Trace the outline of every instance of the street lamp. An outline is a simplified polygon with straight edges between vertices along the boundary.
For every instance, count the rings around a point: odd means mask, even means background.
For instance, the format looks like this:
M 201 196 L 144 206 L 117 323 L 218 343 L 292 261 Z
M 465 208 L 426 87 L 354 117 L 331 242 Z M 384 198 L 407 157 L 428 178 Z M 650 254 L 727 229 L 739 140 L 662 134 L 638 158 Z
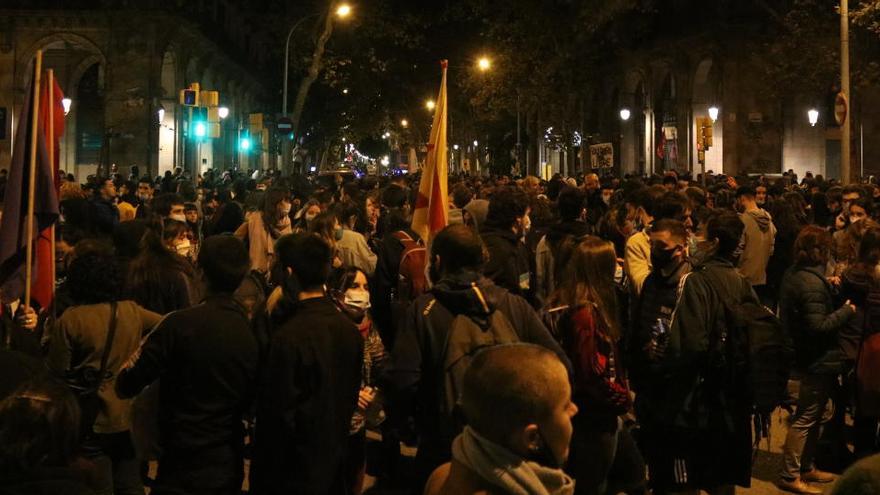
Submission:
M 714 106 L 712 106 L 708 108 L 708 112 L 709 116 L 713 123 L 717 121 L 719 115 L 719 111 L 718 107 Z
M 161 125 L 164 121 L 165 111 L 164 107 L 160 105 L 160 106 L 157 111 L 158 123 Z
M 349 93 L 349 89 L 348 88 L 344 88 L 346 89 L 343 89 L 342 93 L 344 94 L 348 94 Z
M 476 147 L 480 146 L 479 145 L 479 142 L 476 140 L 473 141 L 473 146 Z
M 453 147 L 454 150 L 458 150 L 459 149 L 459 145 L 458 144 L 454 144 Z
M 628 121 L 631 115 L 631 111 L 627 108 L 622 108 L 619 112 L 620 119 L 624 121 Z
M 817 124 L 819 116 L 819 111 L 813 108 L 807 111 L 810 126 L 814 126 Z
M 340 18 L 346 18 L 351 14 L 352 8 L 349 4 L 344 3 L 340 4 L 336 10 L 336 15 Z
M 225 119 L 229 114 L 229 108 L 224 106 L 218 108 L 218 115 L 220 119 Z
M 478 59 L 478 61 L 477 65 L 479 70 L 484 72 L 488 71 L 491 67 L 491 60 L 484 56 Z
M 69 97 L 66 97 L 62 99 L 62 103 L 64 114 L 64 115 L 68 115 L 70 111 L 71 107 L 72 101 Z
M 284 62 L 282 110 L 281 114 L 287 116 L 287 107 L 289 60 L 290 41 L 293 33 L 305 20 L 318 16 L 318 12 L 301 18 L 291 27 L 286 38 L 285 49 Z M 338 6 L 335 12 L 336 16 L 341 19 L 347 18 L 352 13 L 352 8 L 348 3 L 343 3 Z
M 408 126 L 408 120 L 404 118 L 400 121 L 400 125 L 404 128 L 407 128 Z
M 430 111 L 434 110 L 434 109 L 436 105 L 434 101 L 430 99 L 428 100 L 427 100 L 425 104 L 426 108 Z

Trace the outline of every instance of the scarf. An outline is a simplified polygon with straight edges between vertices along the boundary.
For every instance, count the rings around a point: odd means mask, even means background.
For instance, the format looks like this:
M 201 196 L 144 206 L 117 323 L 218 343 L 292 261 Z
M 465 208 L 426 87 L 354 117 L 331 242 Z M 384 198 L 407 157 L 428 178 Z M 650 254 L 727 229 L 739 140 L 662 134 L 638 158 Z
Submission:
M 469 427 L 465 427 L 464 432 L 454 440 L 452 447 L 453 458 L 474 472 L 486 481 L 501 488 L 505 493 L 516 495 L 572 495 L 574 491 L 574 481 L 561 470 L 543 466 L 531 461 L 525 460 L 506 449 L 484 438 Z

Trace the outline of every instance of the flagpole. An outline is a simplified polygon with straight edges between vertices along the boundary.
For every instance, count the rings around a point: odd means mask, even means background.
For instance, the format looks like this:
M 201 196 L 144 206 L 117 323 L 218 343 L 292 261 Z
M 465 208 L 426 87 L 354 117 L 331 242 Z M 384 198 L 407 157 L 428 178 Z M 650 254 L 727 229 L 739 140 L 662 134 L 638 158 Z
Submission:
M 33 255 L 34 207 L 35 183 L 38 134 L 40 82 L 42 67 L 42 50 L 37 50 L 35 58 L 33 90 L 33 103 L 31 115 L 31 134 L 28 191 L 27 232 L 26 269 L 25 292 L 24 297 L 26 307 L 30 307 L 31 299 L 31 290 L 33 270 Z
M 47 75 L 48 97 L 48 139 L 49 147 L 48 151 L 50 166 L 53 173 L 51 187 L 55 187 L 55 182 L 57 179 L 57 174 L 55 164 L 55 129 L 54 125 L 55 121 L 54 115 L 55 107 L 55 99 L 54 88 L 55 82 L 53 69 L 47 69 Z M 50 251 L 53 261 L 50 265 L 51 287 L 51 305 L 54 309 L 55 286 L 56 275 L 54 259 L 55 255 L 56 239 L 55 222 L 50 226 Z

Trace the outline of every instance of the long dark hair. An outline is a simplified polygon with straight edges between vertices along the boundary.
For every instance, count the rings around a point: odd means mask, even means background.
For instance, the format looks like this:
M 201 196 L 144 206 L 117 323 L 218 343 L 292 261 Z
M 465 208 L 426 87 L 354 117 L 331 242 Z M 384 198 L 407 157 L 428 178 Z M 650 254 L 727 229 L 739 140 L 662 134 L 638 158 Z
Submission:
M 290 201 L 289 197 L 289 193 L 285 190 L 278 188 L 268 189 L 265 194 L 261 213 L 264 227 L 273 239 L 278 239 L 282 234 L 275 228 L 278 221 L 277 205 L 283 201 Z
M 589 304 L 595 305 L 606 325 L 610 336 L 615 339 L 621 335 L 614 280 L 617 257 L 612 243 L 595 236 L 586 236 L 583 240 L 570 246 L 569 250 L 563 249 L 561 255 L 566 268 L 560 272 L 561 280 L 550 299 L 550 306 L 561 306 L 566 305 L 572 308 Z
M 162 314 L 184 308 L 188 303 L 183 300 L 188 298 L 190 294 L 175 294 L 169 277 L 177 276 L 184 277 L 179 281 L 185 285 L 189 280 L 194 278 L 194 268 L 186 259 L 168 249 L 164 244 L 162 227 L 156 224 L 152 224 L 141 240 L 141 252 L 131 261 L 127 275 L 126 294 L 145 308 Z

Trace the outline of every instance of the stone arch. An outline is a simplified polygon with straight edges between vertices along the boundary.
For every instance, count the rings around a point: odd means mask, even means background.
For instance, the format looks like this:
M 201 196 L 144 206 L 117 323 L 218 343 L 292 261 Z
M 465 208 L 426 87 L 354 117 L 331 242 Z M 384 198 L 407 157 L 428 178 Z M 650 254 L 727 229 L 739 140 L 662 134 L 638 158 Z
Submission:
M 79 47 L 84 51 L 90 53 L 102 67 L 107 67 L 107 62 L 106 57 L 103 51 L 95 42 L 88 38 L 79 34 L 70 32 L 61 32 L 45 36 L 33 42 L 23 51 L 16 61 L 16 65 L 20 80 L 19 81 L 20 87 L 24 88 L 28 83 L 31 71 L 27 69 L 32 65 L 37 50 L 44 49 L 62 43 Z M 86 70 L 94 64 L 90 64 L 82 70 Z

